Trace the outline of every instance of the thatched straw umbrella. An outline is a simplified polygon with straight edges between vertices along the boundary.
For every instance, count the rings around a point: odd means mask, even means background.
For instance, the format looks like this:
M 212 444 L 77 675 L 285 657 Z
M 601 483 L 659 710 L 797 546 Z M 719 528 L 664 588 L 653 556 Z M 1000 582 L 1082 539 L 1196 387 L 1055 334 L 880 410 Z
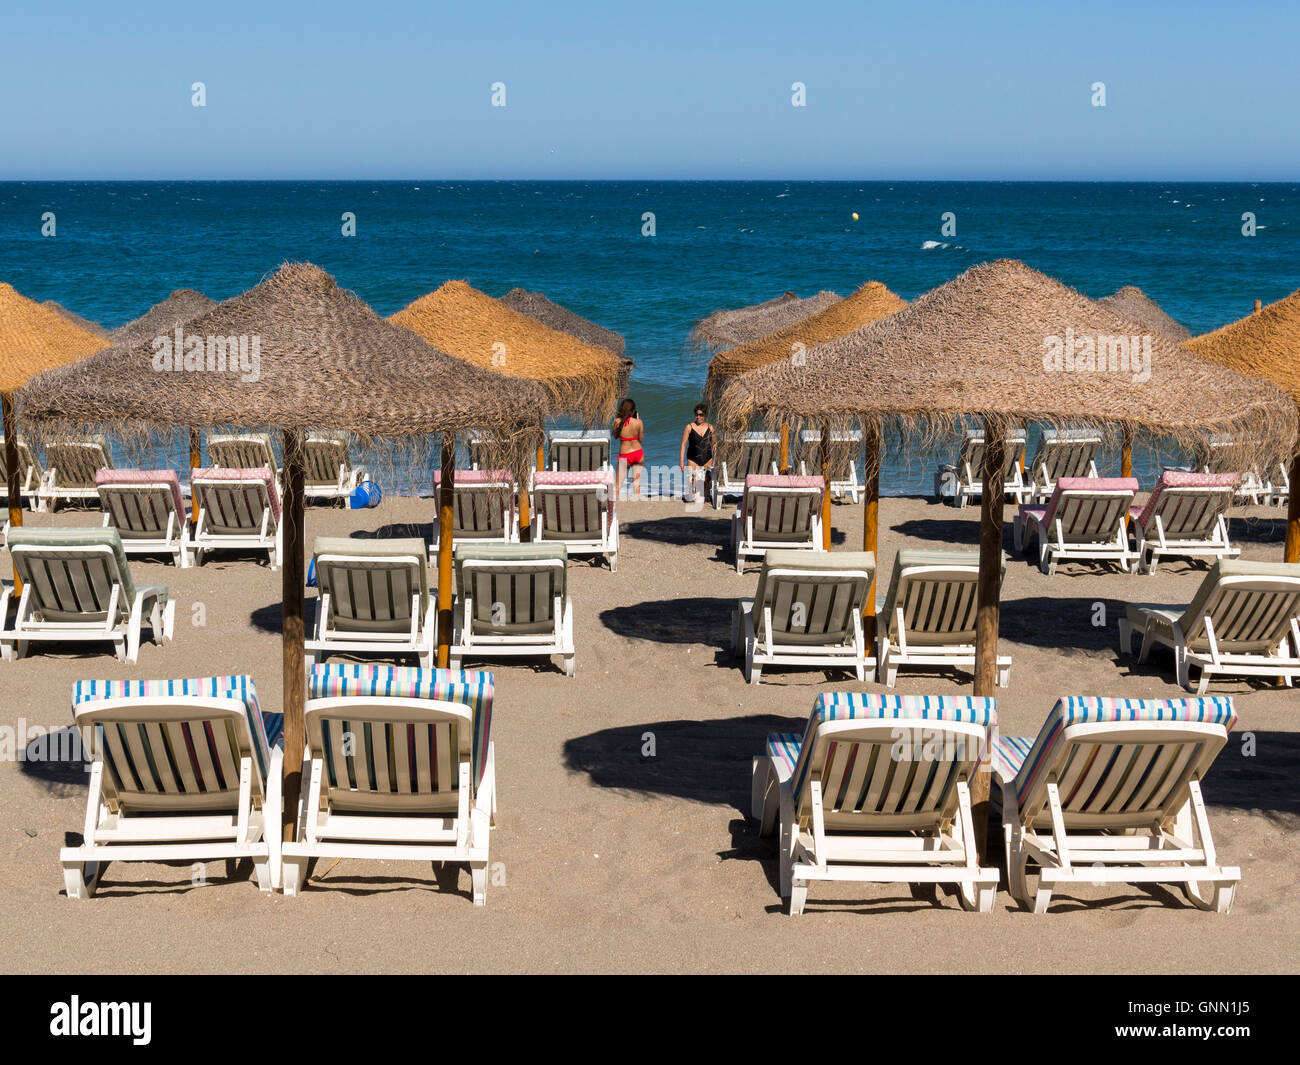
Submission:
M 715 348 L 733 347 L 760 338 L 819 312 L 839 301 L 840 297 L 834 291 L 824 290 L 811 297 L 801 298 L 789 290 L 781 296 L 755 305 L 729 310 L 718 310 L 698 322 L 692 331 L 691 337 L 696 343 Z
M 1099 371 L 1095 358 L 1097 338 L 1143 336 L 1146 329 L 1019 262 L 1006 260 L 975 266 L 891 316 L 810 351 L 800 367 L 786 360 L 737 378 L 724 395 L 718 420 L 727 425 L 744 425 L 753 417 L 866 430 L 869 463 L 886 426 L 894 426 L 915 445 L 950 436 L 957 421 L 974 416 L 984 420 L 986 440 L 982 495 L 975 694 L 994 695 L 1003 532 L 1002 468 L 1008 431 L 1026 420 L 1062 425 L 1081 420 L 1195 446 L 1216 432 L 1231 432 L 1246 452 L 1291 452 L 1297 432 L 1296 408 L 1275 385 L 1236 374 L 1187 352 L 1161 336 L 1150 338 L 1150 365 L 1135 371 L 1104 351 Z M 980 774 L 976 790 L 987 800 L 988 774 Z
M 1246 317 L 1188 341 L 1185 347 L 1205 357 L 1239 372 L 1267 379 L 1284 389 L 1296 403 L 1300 405 L 1300 289 L 1281 300 L 1260 309 Z M 1291 489 L 1288 504 L 1288 517 L 1284 559 L 1288 562 L 1300 562 L 1300 456 L 1282 452 L 1269 457 L 1267 461 L 1290 460 Z
M 454 450 L 444 446 L 449 434 L 486 427 L 493 434 L 493 462 L 519 471 L 530 455 L 531 439 L 546 410 L 541 389 L 477 369 L 434 349 L 412 333 L 385 322 L 353 294 L 341 290 L 330 276 L 311 264 L 287 264 L 256 287 L 201 314 L 185 326 L 190 337 L 258 339 L 261 360 L 255 380 L 240 367 L 222 369 L 211 346 L 204 362 L 178 371 L 159 364 L 152 343 L 110 349 L 78 365 L 39 375 L 20 394 L 21 411 L 48 432 L 110 427 L 147 436 L 191 425 L 207 428 L 272 426 L 281 430 L 284 448 L 283 666 L 286 751 L 302 751 L 304 678 L 304 440 L 307 430 L 328 425 L 367 440 L 409 441 L 413 447 L 433 433 L 444 438 L 443 468 L 454 467 Z M 451 573 L 439 575 L 440 664 L 444 665 L 451 618 Z M 285 760 L 285 831 L 290 834 L 300 783 L 299 759 Z M 450 531 L 450 510 L 443 515 L 444 535 Z
M 140 344 L 150 343 L 159 336 L 174 337 L 176 329 L 216 305 L 216 301 L 192 289 L 179 289 L 173 291 L 166 299 L 154 305 L 142 316 L 111 331 L 110 336 L 112 343 L 117 346 L 133 347 Z M 201 463 L 199 430 L 191 428 L 189 441 L 191 474 Z M 197 509 L 191 513 L 191 522 L 197 524 Z
M 884 318 L 906 306 L 905 302 L 880 282 L 870 281 L 850 295 L 809 316 L 765 336 L 719 353 L 710 362 L 704 393 L 710 403 L 716 403 L 730 381 L 740 375 L 781 360 L 798 363 L 813 348 Z M 830 493 L 823 495 L 822 524 L 824 547 L 829 551 L 832 533 Z M 822 426 L 821 462 L 828 485 L 831 441 L 828 429 Z M 780 466 L 784 473 L 789 465 L 789 426 L 781 423 Z M 877 497 L 868 485 L 866 514 L 870 522 L 876 512 Z
M 45 300 L 41 305 L 53 311 L 92 335 L 106 339 L 110 332 L 99 323 L 85 318 L 66 308 L 54 300 Z
M 1136 286 L 1123 286 L 1115 292 L 1098 300 L 1100 304 L 1146 326 L 1153 334 L 1163 335 L 1176 343 L 1182 343 L 1191 336 L 1190 331 L 1166 313 L 1158 303 Z M 1127 477 L 1132 476 L 1132 439 L 1125 438 L 1122 442 L 1121 453 L 1121 475 Z
M 620 357 L 607 348 L 590 344 L 514 309 L 460 281 L 448 281 L 390 317 L 389 322 L 410 329 L 431 344 L 456 357 L 499 374 L 535 381 L 543 386 L 549 398 L 549 413 L 573 415 L 590 425 L 606 423 L 612 415 L 624 380 Z M 526 481 L 521 488 L 521 529 L 529 525 L 525 499 Z
M 15 527 L 22 525 L 21 492 L 14 400 L 15 392 L 42 371 L 84 358 L 105 347 L 108 342 L 73 322 L 67 313 L 35 302 L 23 296 L 7 283 L 0 283 L 0 421 L 3 425 L 6 463 L 9 521 Z

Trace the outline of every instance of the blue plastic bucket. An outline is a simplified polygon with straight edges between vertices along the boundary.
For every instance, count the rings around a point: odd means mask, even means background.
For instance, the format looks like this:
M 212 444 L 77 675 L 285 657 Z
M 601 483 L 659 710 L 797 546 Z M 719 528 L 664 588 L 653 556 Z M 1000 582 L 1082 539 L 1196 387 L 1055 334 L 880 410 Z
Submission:
M 350 497 L 350 503 L 351 509 L 373 508 L 379 505 L 383 494 L 375 481 L 367 480 L 359 483 Z

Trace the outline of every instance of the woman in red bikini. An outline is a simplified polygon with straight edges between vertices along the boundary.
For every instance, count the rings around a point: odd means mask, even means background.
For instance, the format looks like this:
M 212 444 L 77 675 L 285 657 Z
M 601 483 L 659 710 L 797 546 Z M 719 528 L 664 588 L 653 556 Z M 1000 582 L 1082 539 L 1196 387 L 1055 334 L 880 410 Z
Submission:
M 628 398 L 621 403 L 614 424 L 614 434 L 619 442 L 618 465 L 618 484 L 620 491 L 625 483 L 628 470 L 631 469 L 633 476 L 633 498 L 639 498 L 641 490 L 641 479 L 644 468 L 643 422 L 639 419 L 634 401 Z

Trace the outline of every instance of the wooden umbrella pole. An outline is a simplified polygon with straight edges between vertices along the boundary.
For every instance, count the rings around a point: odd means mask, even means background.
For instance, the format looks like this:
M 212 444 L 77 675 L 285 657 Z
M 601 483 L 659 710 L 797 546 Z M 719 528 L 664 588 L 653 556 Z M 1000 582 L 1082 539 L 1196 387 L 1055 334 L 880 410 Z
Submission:
M 197 508 L 194 504 L 193 489 L 193 472 L 201 466 L 201 452 L 200 435 L 197 429 L 191 428 L 189 431 L 191 487 L 191 508 L 190 521 L 192 525 L 197 525 L 198 517 Z
M 1125 426 L 1122 432 L 1121 453 L 1121 477 L 1128 478 L 1133 477 L 1133 437 L 1131 429 Z M 1126 513 L 1125 518 L 1126 527 L 1131 525 L 1132 519 L 1130 514 Z
M 441 482 L 438 500 L 438 512 L 439 534 L 437 604 L 438 610 L 438 631 L 437 666 L 444 669 L 449 666 L 453 619 L 452 614 L 452 552 L 453 508 L 455 483 L 455 434 L 444 433 L 441 460 Z
M 281 568 L 282 577 L 283 624 L 282 629 L 284 738 L 282 839 L 293 842 L 302 782 L 302 765 L 305 742 L 304 716 L 305 698 L 305 639 L 304 616 L 305 576 L 304 435 L 302 429 L 284 430 L 282 437 L 284 457 L 283 472 L 284 495 L 281 519 L 284 523 L 284 555 Z
M 866 463 L 864 493 L 864 513 L 863 550 L 871 553 L 877 557 L 877 568 L 879 567 L 878 548 L 878 528 L 881 439 L 879 429 L 873 426 L 866 430 Z M 873 569 L 863 606 L 863 624 L 865 644 L 870 655 L 875 644 L 876 632 L 876 571 Z
M 1300 454 L 1292 460 L 1289 473 L 1291 484 L 1288 501 L 1288 514 L 1284 561 L 1290 563 L 1300 562 Z
M 779 472 L 784 475 L 790 473 L 789 450 L 789 442 L 790 440 L 788 424 L 783 423 L 780 428 L 780 451 Z
M 821 462 L 821 471 L 823 482 L 823 493 L 821 504 L 822 546 L 824 551 L 830 551 L 832 542 L 831 498 L 830 487 L 830 434 L 828 425 L 822 424 L 820 454 Z
M 0 393 L 0 422 L 3 426 L 5 441 L 6 475 L 9 523 L 11 528 L 22 527 L 21 474 L 18 457 L 16 422 L 12 392 Z M 22 582 L 15 569 L 13 579 L 15 597 L 22 595 Z M 5 619 L 0 616 L 0 625 L 5 624 Z
M 999 608 L 1003 549 L 1005 431 L 1001 424 L 986 422 L 980 537 L 979 572 L 977 596 L 975 696 L 994 697 L 996 688 Z M 971 782 L 973 825 L 977 849 L 982 863 L 987 837 L 990 775 L 987 759 Z

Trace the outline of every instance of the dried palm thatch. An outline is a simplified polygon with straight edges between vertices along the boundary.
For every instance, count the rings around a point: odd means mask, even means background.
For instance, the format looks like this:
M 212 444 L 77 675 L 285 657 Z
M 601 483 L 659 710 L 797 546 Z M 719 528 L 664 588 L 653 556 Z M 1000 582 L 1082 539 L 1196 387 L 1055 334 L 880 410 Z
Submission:
M 130 347 L 151 342 L 155 337 L 172 334 L 176 326 L 183 325 L 216 305 L 216 301 L 192 289 L 179 289 L 174 291 L 164 300 L 154 305 L 142 316 L 111 331 L 110 337 L 114 345 Z
M 811 297 L 801 298 L 791 291 L 773 299 L 751 306 L 728 310 L 718 310 L 698 322 L 691 334 L 693 342 L 717 349 L 736 346 L 760 338 L 819 312 L 839 301 L 840 297 L 834 291 L 824 290 Z
M 1180 343 L 1191 336 L 1190 331 L 1166 313 L 1159 305 L 1139 288 L 1131 285 L 1122 287 L 1114 293 L 1097 301 L 1102 305 L 1147 326 L 1154 333 L 1162 334 Z
M 26 384 L 29 379 L 43 371 L 82 359 L 107 346 L 107 341 L 82 328 L 55 311 L 23 296 L 7 283 L 0 283 L 0 392 L 8 393 Z
M 1188 341 L 1185 346 L 1198 354 L 1241 373 L 1264 378 L 1286 390 L 1296 402 L 1300 404 L 1300 289 L 1286 297 L 1234 322 Z
M 801 357 L 814 348 L 894 313 L 907 304 L 880 282 L 871 281 L 866 283 L 845 299 L 839 300 L 822 310 L 765 336 L 719 353 L 710 362 L 704 394 L 710 402 L 716 402 L 732 378 L 780 360 L 789 360 L 796 355 Z
M 1005 431 L 1031 420 L 1059 426 L 1082 423 L 1098 424 L 1109 433 L 1143 434 L 1194 452 L 1214 433 L 1229 433 L 1242 444 L 1242 469 L 1267 456 L 1293 453 L 1297 429 L 1297 407 L 1272 383 L 1235 374 L 1017 261 L 1003 260 L 974 267 L 894 314 L 809 351 L 800 366 L 787 359 L 737 378 L 725 392 L 717 418 L 722 427 L 744 425 L 752 419 L 845 430 L 861 427 L 901 433 L 914 448 L 950 438 L 963 419 L 974 415 Z M 1126 365 L 1106 338 L 1134 338 L 1150 353 L 1149 367 Z
M 530 467 L 536 434 L 546 411 L 543 391 L 531 382 L 509 380 L 441 353 L 408 330 L 389 324 L 316 265 L 288 263 L 253 289 L 213 307 L 184 324 L 187 351 L 175 362 L 150 340 L 113 347 L 84 362 L 40 375 L 19 393 L 20 411 L 44 433 L 133 430 L 150 437 L 180 428 L 271 427 L 283 430 L 327 428 L 351 433 L 364 443 L 406 441 L 481 428 L 492 433 L 495 465 L 521 471 Z
M 393 324 L 410 329 L 429 343 L 469 363 L 497 374 L 539 382 L 549 395 L 551 413 L 573 415 L 593 424 L 604 423 L 611 417 L 619 395 L 620 359 L 613 352 L 580 340 L 513 309 L 460 281 L 449 281 L 388 318 Z
M 45 300 L 41 305 L 53 311 L 88 332 L 98 337 L 105 338 L 109 337 L 109 331 L 97 322 L 87 319 L 64 307 L 55 300 Z
M 501 298 L 501 302 L 513 309 L 529 316 L 556 330 L 567 333 L 588 344 L 603 347 L 621 356 L 625 350 L 625 339 L 619 334 L 596 324 L 565 307 L 555 303 L 539 292 L 532 292 L 516 287 Z

